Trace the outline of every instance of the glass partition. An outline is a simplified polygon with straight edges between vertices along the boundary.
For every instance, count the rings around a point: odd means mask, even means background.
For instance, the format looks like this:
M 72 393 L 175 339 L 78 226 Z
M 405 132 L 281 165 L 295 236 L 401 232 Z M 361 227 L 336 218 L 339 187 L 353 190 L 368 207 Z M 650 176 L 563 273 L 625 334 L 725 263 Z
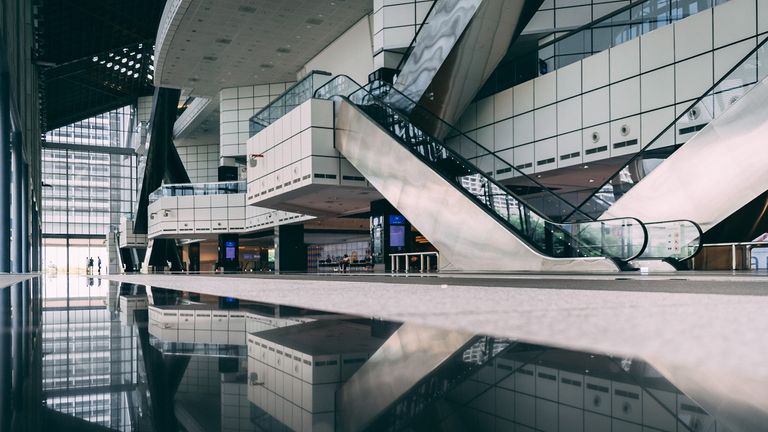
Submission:
M 162 197 L 200 195 L 221 195 L 242 193 L 246 192 L 246 181 L 230 181 L 228 182 L 196 183 L 182 184 L 168 184 L 160 187 L 149 195 L 149 202 L 151 203 L 156 201 Z
M 727 0 L 647 0 L 638 1 L 609 13 L 582 27 L 566 32 L 547 36 L 538 40 L 538 48 L 522 53 L 509 54 L 497 67 L 484 87 L 479 91 L 476 99 L 484 98 L 539 76 L 543 75 L 600 52 L 713 7 Z
M 316 89 L 328 82 L 332 76 L 330 73 L 322 71 L 312 71 L 304 78 L 289 88 L 280 96 L 273 101 L 250 118 L 249 125 L 249 136 L 253 136 L 295 108 L 311 98 Z

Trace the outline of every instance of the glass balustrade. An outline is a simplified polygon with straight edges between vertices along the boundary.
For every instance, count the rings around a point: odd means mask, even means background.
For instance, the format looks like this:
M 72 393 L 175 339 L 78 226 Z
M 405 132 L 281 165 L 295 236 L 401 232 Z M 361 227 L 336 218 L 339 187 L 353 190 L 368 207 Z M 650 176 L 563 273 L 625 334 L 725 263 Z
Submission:
M 220 195 L 246 193 L 246 181 L 229 181 L 227 182 L 195 183 L 183 184 L 170 184 L 164 185 L 152 192 L 149 196 L 149 202 L 152 203 L 163 197 L 183 196 Z
M 304 78 L 293 85 L 273 101 L 250 118 L 249 123 L 249 136 L 253 136 L 298 106 L 312 98 L 313 93 L 320 87 L 329 81 L 332 76 L 330 73 L 322 71 L 313 71 Z

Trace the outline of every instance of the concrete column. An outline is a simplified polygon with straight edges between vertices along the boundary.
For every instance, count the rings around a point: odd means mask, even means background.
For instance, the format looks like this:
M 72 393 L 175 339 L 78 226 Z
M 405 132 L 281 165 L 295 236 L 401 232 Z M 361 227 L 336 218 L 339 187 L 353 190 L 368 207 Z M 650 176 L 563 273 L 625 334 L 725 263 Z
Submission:
M 29 169 L 28 164 L 22 161 L 21 166 L 21 196 L 20 200 L 21 204 L 21 211 L 22 217 L 20 234 L 22 254 L 21 257 L 21 272 L 30 272 L 30 240 L 29 236 L 31 211 L 29 203 L 29 193 L 30 183 L 28 173 L 29 175 Z
M 307 272 L 307 253 L 306 246 L 304 242 L 304 225 L 284 225 L 274 228 L 275 238 L 275 272 Z
M 10 76 L 5 51 L 0 43 L 0 272 L 6 273 L 11 271 L 10 261 L 11 245 L 10 231 L 11 227 L 11 184 L 11 131 Z M 12 368 L 11 351 L 11 289 L 0 289 L 0 431 L 10 430 L 12 417 L 11 404 L 12 379 L 11 372 Z

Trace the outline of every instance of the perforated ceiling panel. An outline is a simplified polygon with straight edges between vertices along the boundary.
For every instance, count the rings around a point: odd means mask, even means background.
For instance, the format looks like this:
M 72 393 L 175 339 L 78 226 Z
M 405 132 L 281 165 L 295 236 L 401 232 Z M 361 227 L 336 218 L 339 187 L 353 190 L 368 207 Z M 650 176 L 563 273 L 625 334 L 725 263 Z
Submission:
M 164 51 L 156 54 L 163 57 L 162 70 L 158 70 L 160 84 L 164 86 L 191 88 L 194 96 L 217 97 L 219 88 L 294 80 L 299 69 L 355 23 L 372 10 L 372 0 L 219 0 L 215 1 L 191 0 L 178 25 L 168 36 L 173 38 Z

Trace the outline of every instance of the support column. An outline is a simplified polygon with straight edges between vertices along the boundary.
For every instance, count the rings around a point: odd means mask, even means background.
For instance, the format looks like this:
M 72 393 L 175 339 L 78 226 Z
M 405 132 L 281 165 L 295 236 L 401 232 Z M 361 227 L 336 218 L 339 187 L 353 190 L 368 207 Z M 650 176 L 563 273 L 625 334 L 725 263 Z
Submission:
M 282 225 L 274 228 L 275 238 L 275 273 L 288 272 L 307 272 L 307 254 L 306 246 L 304 242 L 304 225 Z
M 20 239 L 22 252 L 21 259 L 21 272 L 30 272 L 30 240 L 29 236 L 31 211 L 29 203 L 29 193 L 30 183 L 28 175 L 28 164 L 22 161 L 20 173 L 21 181 L 21 196 L 20 200 L 21 204 L 21 220 Z
M 11 198 L 12 212 L 12 271 L 16 273 L 23 273 L 22 262 L 23 251 L 22 240 L 23 210 L 22 198 L 23 190 L 21 173 L 23 164 L 22 149 L 22 144 L 21 140 L 22 136 L 20 131 L 14 131 L 12 134 L 12 169 L 11 173 L 12 179 L 12 194 Z
M 7 273 L 11 271 L 10 263 L 11 243 L 10 233 L 11 225 L 10 215 L 11 211 L 11 187 L 10 183 L 11 161 L 11 131 L 10 78 L 5 51 L 0 44 L 0 90 L 0 272 Z M 11 429 L 11 402 L 12 380 L 11 371 L 12 367 L 11 354 L 11 301 L 9 289 L 0 289 L 0 430 L 5 431 Z

